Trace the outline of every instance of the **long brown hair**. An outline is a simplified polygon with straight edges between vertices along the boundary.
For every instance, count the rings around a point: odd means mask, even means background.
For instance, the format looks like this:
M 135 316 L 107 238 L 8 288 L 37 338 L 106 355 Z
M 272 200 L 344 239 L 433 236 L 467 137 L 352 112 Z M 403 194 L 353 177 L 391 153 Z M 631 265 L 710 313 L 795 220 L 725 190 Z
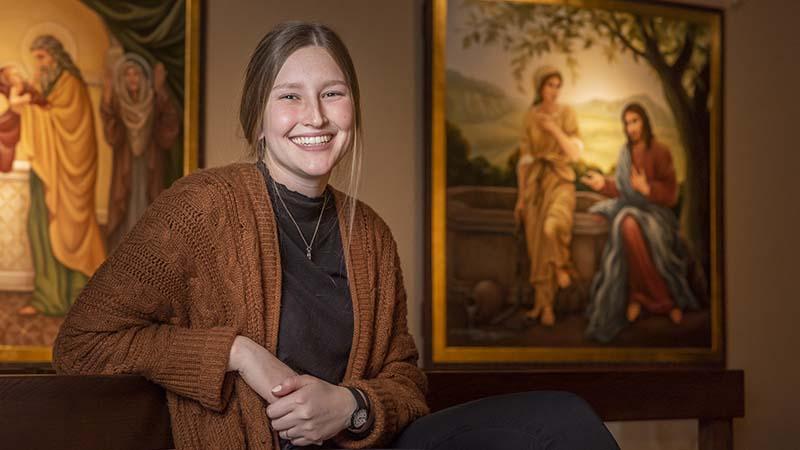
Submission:
M 646 149 L 650 149 L 652 142 L 655 137 L 649 116 L 643 106 L 637 102 L 633 102 L 624 107 L 621 117 L 623 125 L 623 128 L 627 141 L 628 150 L 632 150 L 633 146 L 627 131 L 627 127 L 625 121 L 625 116 L 628 112 L 632 112 L 636 114 L 641 118 L 643 125 L 643 138 L 646 145 Z
M 349 164 L 342 164 L 343 160 L 334 168 L 334 178 L 342 181 L 347 198 L 347 205 L 349 218 L 348 231 L 352 228 L 360 176 L 362 155 L 362 129 L 359 86 L 353 62 L 345 45 L 341 39 L 333 30 L 322 24 L 296 21 L 280 23 L 265 35 L 257 45 L 247 66 L 241 100 L 239 117 L 244 135 L 249 145 L 251 155 L 261 160 L 268 156 L 265 141 L 259 138 L 262 130 L 264 114 L 270 93 L 278 73 L 290 55 L 302 48 L 310 46 L 321 47 L 327 51 L 340 68 L 350 91 L 353 107 L 353 137 L 346 145 L 344 152 Z

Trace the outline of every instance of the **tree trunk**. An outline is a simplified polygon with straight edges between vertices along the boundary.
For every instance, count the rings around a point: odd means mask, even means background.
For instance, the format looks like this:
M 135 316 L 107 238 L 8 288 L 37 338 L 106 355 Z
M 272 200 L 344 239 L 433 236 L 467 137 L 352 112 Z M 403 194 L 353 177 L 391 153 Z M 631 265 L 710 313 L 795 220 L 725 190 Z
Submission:
M 709 171 L 710 154 L 709 149 L 709 114 L 706 108 L 707 91 L 696 91 L 697 101 L 693 101 L 687 94 L 681 82 L 681 75 L 663 67 L 655 67 L 662 82 L 664 94 L 673 112 L 686 154 L 687 170 L 683 193 L 683 201 L 680 218 L 683 232 L 688 239 L 692 253 L 700 259 L 706 273 L 709 273 L 710 200 L 709 191 L 710 186 Z

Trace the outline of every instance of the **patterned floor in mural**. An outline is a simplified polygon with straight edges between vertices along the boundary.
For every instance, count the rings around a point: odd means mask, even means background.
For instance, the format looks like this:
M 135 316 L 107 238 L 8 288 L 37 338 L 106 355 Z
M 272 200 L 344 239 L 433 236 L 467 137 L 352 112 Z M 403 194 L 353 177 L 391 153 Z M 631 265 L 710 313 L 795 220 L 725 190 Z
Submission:
M 20 315 L 16 312 L 27 303 L 30 294 L 11 292 L 0 292 L 0 345 L 52 346 L 63 318 L 48 317 L 40 314 L 29 316 Z

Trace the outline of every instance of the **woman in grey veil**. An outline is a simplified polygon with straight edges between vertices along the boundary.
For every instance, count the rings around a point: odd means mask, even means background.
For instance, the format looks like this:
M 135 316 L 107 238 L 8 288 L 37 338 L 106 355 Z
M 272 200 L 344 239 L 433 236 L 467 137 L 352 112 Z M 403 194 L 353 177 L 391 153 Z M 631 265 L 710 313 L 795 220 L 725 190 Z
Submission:
M 106 233 L 108 251 L 112 250 L 137 221 L 147 207 L 163 189 L 165 159 L 170 148 L 174 146 L 180 131 L 180 113 L 166 86 L 166 71 L 160 62 L 152 68 L 149 63 L 138 54 L 126 53 L 116 63 L 112 72 L 106 75 L 101 106 L 101 115 L 105 137 L 113 151 L 113 158 Z

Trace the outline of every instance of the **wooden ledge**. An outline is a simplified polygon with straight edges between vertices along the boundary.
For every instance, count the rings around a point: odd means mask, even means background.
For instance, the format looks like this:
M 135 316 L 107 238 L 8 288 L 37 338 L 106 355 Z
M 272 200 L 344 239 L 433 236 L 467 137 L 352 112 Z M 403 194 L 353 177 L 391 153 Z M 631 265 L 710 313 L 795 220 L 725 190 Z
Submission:
M 431 371 L 427 373 L 430 386 L 428 399 L 432 409 L 437 410 L 486 396 L 533 390 L 558 390 L 571 392 L 584 398 L 605 421 L 667 420 L 672 419 L 708 419 L 742 417 L 744 413 L 744 373 L 739 370 L 671 370 L 665 371 L 648 370 L 644 371 L 537 372 L 521 371 L 487 372 L 459 372 Z
M 744 376 L 742 371 L 716 370 L 574 371 L 552 372 L 514 371 L 479 372 L 475 371 L 429 371 L 428 375 L 430 390 L 429 403 L 433 411 L 487 396 L 533 390 L 559 390 L 572 392 L 584 398 L 605 421 L 620 421 L 698 418 L 700 425 L 700 449 L 730 448 L 731 419 L 744 415 Z M 163 389 L 138 376 L 89 376 L 21 375 L 0 375 L 0 442 L 9 448 L 44 449 L 172 449 L 169 416 Z

